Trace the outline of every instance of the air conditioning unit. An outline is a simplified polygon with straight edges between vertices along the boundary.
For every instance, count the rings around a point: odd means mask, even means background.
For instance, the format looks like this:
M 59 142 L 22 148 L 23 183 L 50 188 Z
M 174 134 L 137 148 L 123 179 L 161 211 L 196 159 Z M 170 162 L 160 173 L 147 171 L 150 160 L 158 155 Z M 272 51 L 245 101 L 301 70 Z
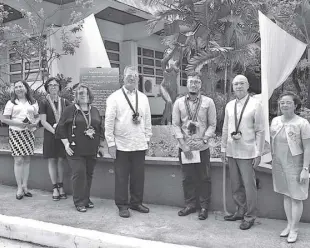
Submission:
M 157 96 L 159 92 L 159 87 L 156 83 L 156 81 L 155 77 L 143 77 L 142 84 L 142 88 L 144 93 L 148 96 Z

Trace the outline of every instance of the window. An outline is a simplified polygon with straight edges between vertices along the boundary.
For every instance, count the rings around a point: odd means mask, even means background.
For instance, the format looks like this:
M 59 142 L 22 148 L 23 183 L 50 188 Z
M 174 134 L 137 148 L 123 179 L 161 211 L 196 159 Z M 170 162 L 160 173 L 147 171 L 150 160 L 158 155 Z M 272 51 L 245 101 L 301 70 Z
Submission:
M 104 42 L 105 48 L 107 52 L 108 57 L 112 68 L 119 68 L 120 66 L 120 47 L 119 43 L 106 40 Z
M 43 62 L 40 69 L 40 65 L 39 60 L 36 56 L 36 58 L 31 58 L 30 61 L 22 60 L 15 52 L 11 50 L 9 53 L 10 64 L 9 65 L 9 78 L 11 83 L 15 82 L 19 80 L 25 79 L 29 82 L 37 81 L 41 81 L 42 80 L 43 68 Z
M 44 67 L 46 67 L 46 62 L 44 54 L 45 53 L 44 49 L 40 50 L 42 54 L 42 61 L 40 61 L 38 50 L 40 44 L 44 44 L 46 37 L 45 35 L 38 37 L 33 37 L 25 40 L 13 41 L 11 45 L 9 52 L 8 50 L 9 64 L 8 68 L 9 74 L 9 79 L 11 83 L 13 83 L 19 80 L 24 79 L 28 82 L 32 82 L 36 81 L 40 82 L 46 74 L 44 71 Z
M 139 47 L 138 48 L 138 68 L 140 75 L 145 76 L 152 76 L 156 78 L 156 84 L 161 84 L 161 83 L 163 79 L 163 72 L 161 66 L 161 61 L 163 58 L 164 53 L 160 51 L 157 51 L 150 49 Z

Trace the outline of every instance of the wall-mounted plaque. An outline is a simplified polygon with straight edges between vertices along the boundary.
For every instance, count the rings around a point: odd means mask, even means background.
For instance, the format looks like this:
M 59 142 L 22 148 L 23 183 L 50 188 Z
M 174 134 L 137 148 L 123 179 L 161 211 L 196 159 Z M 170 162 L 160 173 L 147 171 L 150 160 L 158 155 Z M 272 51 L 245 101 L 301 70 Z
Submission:
M 106 102 L 108 96 L 118 89 L 120 88 L 119 77 L 119 68 L 81 68 L 80 73 L 80 82 L 85 84 L 89 86 L 92 91 L 94 95 L 94 100 L 92 105 L 96 107 L 99 111 L 102 116 L 105 116 Z

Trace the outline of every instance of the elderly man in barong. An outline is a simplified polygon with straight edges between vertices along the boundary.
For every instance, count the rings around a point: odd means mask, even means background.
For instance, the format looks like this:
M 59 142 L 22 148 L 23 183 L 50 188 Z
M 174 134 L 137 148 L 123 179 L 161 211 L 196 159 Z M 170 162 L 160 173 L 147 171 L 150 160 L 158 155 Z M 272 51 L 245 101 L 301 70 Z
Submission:
M 240 227 L 241 230 L 246 230 L 252 227 L 256 218 L 257 210 L 257 189 L 256 184 L 255 169 L 260 163 L 263 150 L 265 136 L 262 106 L 259 100 L 252 97 L 248 94 L 249 84 L 248 79 L 242 75 L 237 75 L 232 82 L 233 90 L 237 98 L 227 103 L 225 110 L 225 115 L 222 133 L 221 149 L 223 162 L 228 162 L 230 174 L 231 186 L 233 199 L 237 207 L 235 213 L 224 217 L 225 221 L 231 221 L 242 220 Z

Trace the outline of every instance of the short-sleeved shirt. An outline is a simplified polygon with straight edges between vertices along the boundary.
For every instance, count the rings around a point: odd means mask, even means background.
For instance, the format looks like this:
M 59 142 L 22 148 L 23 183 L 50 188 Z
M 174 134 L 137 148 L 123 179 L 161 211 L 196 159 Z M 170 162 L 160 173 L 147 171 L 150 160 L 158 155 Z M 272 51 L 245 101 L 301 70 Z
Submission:
M 17 98 L 15 101 L 15 105 L 10 99 L 7 103 L 4 109 L 3 115 L 10 116 L 12 120 L 16 121 L 21 122 L 26 118 L 31 122 L 35 122 L 35 116 L 38 115 L 38 111 L 39 107 L 37 102 L 33 103 L 35 104 L 30 104 L 28 101 L 24 103 L 20 102 Z M 9 126 L 10 129 L 17 130 L 24 130 L 23 128 L 15 126 Z
M 274 147 L 274 141 L 277 134 L 279 133 L 283 126 L 284 126 L 288 144 L 291 152 L 293 156 L 295 156 L 303 153 L 302 139 L 309 139 L 310 137 L 310 126 L 309 122 L 305 119 L 301 117 L 296 115 L 293 119 L 287 122 L 283 123 L 281 117 L 282 116 L 275 117 L 272 121 L 270 129 L 270 133 L 272 140 L 272 147 Z

